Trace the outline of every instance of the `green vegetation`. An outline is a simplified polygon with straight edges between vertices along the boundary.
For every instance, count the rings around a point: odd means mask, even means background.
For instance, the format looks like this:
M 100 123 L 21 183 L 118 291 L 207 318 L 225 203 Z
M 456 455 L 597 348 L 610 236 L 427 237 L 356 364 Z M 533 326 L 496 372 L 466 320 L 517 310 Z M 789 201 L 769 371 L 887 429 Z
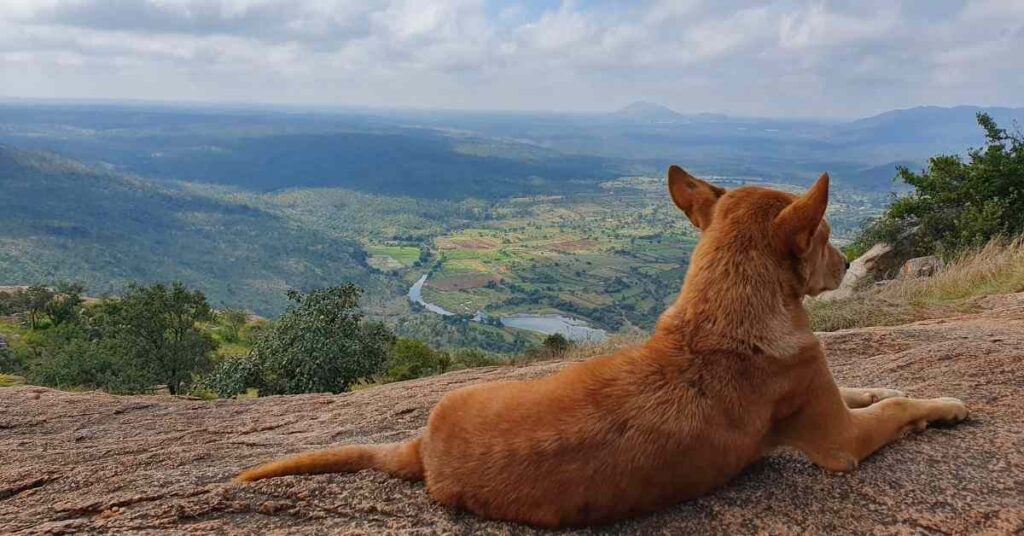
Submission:
M 425 341 L 433 347 L 456 351 L 476 348 L 503 354 L 518 354 L 540 343 L 542 337 L 539 333 L 508 328 L 504 328 L 485 323 L 472 322 L 465 317 L 442 316 L 425 312 L 414 314 L 404 315 L 394 320 L 394 330 L 400 336 Z
M 241 309 L 226 308 L 215 313 L 221 325 L 219 332 L 220 339 L 226 343 L 238 344 L 242 337 L 242 331 L 247 324 L 249 315 L 246 311 Z
M 518 313 L 548 313 L 579 317 L 613 331 L 632 325 L 649 328 L 672 295 L 671 290 L 679 288 L 688 255 L 696 239 L 695 233 L 670 203 L 666 205 L 662 180 L 638 178 L 613 181 L 590 193 L 569 198 L 554 196 L 518 199 L 492 206 L 492 218 L 433 239 L 438 255 L 424 289 L 424 299 L 455 313 L 470 316 L 480 309 L 492 317 Z
M 905 167 L 899 169 L 897 179 L 914 188 L 911 194 L 895 199 L 882 218 L 866 229 L 850 252 L 857 255 L 881 240 L 900 247 L 904 257 L 937 254 L 949 259 L 963 252 L 978 248 L 997 237 L 1007 238 L 1024 234 L 1024 138 L 1020 133 L 1012 134 L 1001 128 L 986 114 L 980 112 L 976 119 L 985 132 L 986 144 L 983 148 L 969 150 L 966 163 L 959 155 L 940 155 L 930 159 L 926 170 L 916 173 Z
M 292 394 L 312 392 L 344 392 L 356 380 L 377 374 L 384 367 L 395 341 L 393 333 L 381 322 L 365 321 L 358 302 L 362 290 L 350 283 L 305 294 L 292 291 L 287 295 L 294 304 L 256 342 L 250 355 L 239 361 L 228 359 L 210 382 L 219 395 L 228 396 L 244 392 L 250 388 L 258 388 L 261 394 Z
M 420 247 L 412 246 L 371 246 L 366 249 L 372 256 L 370 260 L 372 265 L 381 269 L 398 269 L 418 266 L 425 257 L 429 258 L 429 255 L 422 255 L 423 252 Z
M 24 322 L 32 329 L 37 329 L 47 317 L 54 326 L 75 319 L 81 304 L 81 286 L 61 282 L 56 290 L 40 285 L 31 286 L 24 289 L 17 289 L 12 292 L 0 293 L 0 315 L 18 314 Z
M 212 336 L 199 330 L 197 323 L 213 319 L 213 313 L 202 292 L 189 290 L 178 282 L 168 286 L 157 284 L 149 286 L 130 285 L 121 298 L 106 300 L 91 310 L 91 327 L 99 331 L 104 347 L 118 357 L 124 368 L 131 368 L 136 375 L 135 384 L 140 387 L 163 383 L 172 395 L 186 392 L 196 374 L 209 370 L 212 365 L 211 355 L 215 346 Z
M 443 373 L 452 370 L 496 365 L 510 363 L 508 359 L 473 348 L 462 348 L 450 352 L 436 349 L 418 340 L 399 337 L 392 351 L 385 374 L 377 378 L 378 383 L 387 383 Z
M 561 356 L 566 354 L 571 348 L 571 342 L 562 335 L 557 333 L 549 335 L 545 338 L 542 344 L 543 350 L 554 356 Z
M 197 322 L 210 319 L 211 311 L 202 293 L 188 290 L 178 283 L 169 287 L 158 284 L 147 287 L 132 285 L 120 299 L 104 300 L 90 307 L 83 307 L 78 285 L 64 285 L 69 294 L 38 287 L 2 295 L 5 302 L 18 304 L 18 295 L 50 297 L 40 308 L 47 312 L 45 318 L 31 313 L 39 305 L 31 301 L 21 302 L 22 309 L 14 311 L 24 319 L 21 328 L 6 323 L 2 333 L 10 346 L 0 357 L 0 372 L 24 374 L 29 382 L 63 388 L 101 388 L 113 392 L 142 392 L 161 384 L 172 394 L 186 392 L 196 374 L 208 369 L 214 344 L 209 336 L 198 329 Z
M 391 356 L 386 374 L 387 379 L 391 381 L 398 381 L 416 378 L 437 373 L 443 373 L 452 367 L 452 359 L 449 353 L 435 350 L 423 342 L 415 339 L 400 338 L 395 344 Z
M 0 387 L 27 382 L 67 389 L 101 389 L 116 393 L 141 393 L 165 389 L 171 394 L 191 393 L 203 397 L 347 391 L 354 384 L 365 386 L 442 373 L 448 370 L 508 363 L 509 359 L 474 348 L 438 350 L 421 341 L 396 337 L 383 322 L 367 319 L 358 303 L 363 290 L 350 283 L 307 293 L 288 292 L 292 305 L 282 317 L 272 322 L 256 318 L 239 309 L 211 310 L 202 293 L 176 284 L 130 285 L 121 297 L 98 300 L 82 298 L 80 284 L 63 284 L 58 290 L 40 286 L 0 291 L 0 306 L 6 316 L 0 317 Z M 529 342 L 518 347 L 529 351 Z
M 20 151 L 0 146 L 0 284 L 40 282 L 53 286 L 59 280 L 77 280 L 97 293 L 108 294 L 124 288 L 129 282 L 181 281 L 205 293 L 214 305 L 224 304 L 270 315 L 281 313 L 287 303 L 283 293 L 289 288 L 318 288 L 349 280 L 378 293 L 387 285 L 366 265 L 364 248 L 356 241 L 316 228 L 306 228 L 279 214 L 266 211 L 217 189 L 153 181 L 100 170 L 49 154 Z

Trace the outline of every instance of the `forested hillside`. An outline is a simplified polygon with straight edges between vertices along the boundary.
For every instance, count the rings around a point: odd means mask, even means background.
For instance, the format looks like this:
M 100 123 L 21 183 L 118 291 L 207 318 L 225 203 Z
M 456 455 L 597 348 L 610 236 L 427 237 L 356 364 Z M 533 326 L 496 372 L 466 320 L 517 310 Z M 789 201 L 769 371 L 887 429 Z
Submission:
M 288 288 L 316 288 L 348 280 L 370 289 L 379 289 L 380 282 L 368 269 L 362 249 L 354 241 L 298 225 L 268 211 L 224 197 L 216 197 L 178 185 L 100 171 L 51 154 L 27 152 L 0 145 L 0 285 L 71 280 L 83 282 L 93 294 L 118 291 L 129 281 L 183 281 L 205 292 L 214 304 L 227 303 L 267 314 L 280 312 L 286 299 L 284 293 Z

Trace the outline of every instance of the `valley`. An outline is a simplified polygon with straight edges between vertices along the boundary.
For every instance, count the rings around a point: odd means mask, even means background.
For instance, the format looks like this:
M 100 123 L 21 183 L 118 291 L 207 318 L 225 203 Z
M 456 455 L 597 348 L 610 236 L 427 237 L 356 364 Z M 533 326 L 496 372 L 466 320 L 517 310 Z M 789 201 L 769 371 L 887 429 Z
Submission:
M 912 110 L 854 122 L 760 120 L 631 108 L 607 115 L 510 114 L 398 111 L 313 112 L 159 108 L 146 106 L 0 105 L 0 284 L 51 284 L 63 280 L 83 282 L 92 295 L 118 294 L 127 282 L 181 281 L 204 292 L 215 306 L 241 307 L 270 318 L 284 312 L 287 289 L 308 290 L 350 281 L 364 288 L 363 305 L 368 314 L 393 326 L 398 334 L 422 339 L 440 347 L 479 347 L 506 353 L 522 351 L 555 326 L 568 333 L 576 324 L 611 334 L 649 330 L 681 285 L 696 233 L 666 195 L 663 172 L 671 161 L 727 188 L 755 183 L 798 192 L 821 170 L 831 170 L 835 184 L 829 214 L 837 243 L 847 241 L 864 222 L 878 216 L 892 198 L 895 155 L 873 146 L 877 131 L 908 115 L 923 134 L 898 130 L 908 166 L 925 150 L 936 150 L 977 132 L 958 130 L 972 109 Z M 410 287 L 426 274 L 421 300 L 453 314 L 439 315 L 408 299 Z

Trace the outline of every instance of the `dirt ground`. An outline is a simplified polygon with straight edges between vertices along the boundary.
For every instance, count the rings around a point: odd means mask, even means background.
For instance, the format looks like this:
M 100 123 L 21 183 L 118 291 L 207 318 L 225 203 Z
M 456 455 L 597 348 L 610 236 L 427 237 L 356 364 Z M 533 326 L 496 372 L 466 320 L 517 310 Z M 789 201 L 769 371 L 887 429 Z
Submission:
M 431 406 L 446 392 L 466 384 L 504 378 L 536 377 L 556 371 L 562 363 L 546 363 L 523 367 L 468 370 L 341 395 L 311 395 L 208 402 L 168 397 L 120 397 L 97 393 L 70 393 L 35 387 L 0 388 L 0 534 L 181 534 L 532 534 L 538 531 L 517 525 L 485 521 L 434 505 L 420 484 L 401 481 L 375 473 L 289 477 L 241 485 L 227 483 L 239 469 L 284 454 L 354 442 L 398 441 L 412 435 L 424 424 Z M 971 406 L 972 419 L 954 428 L 936 428 L 911 435 L 884 449 L 846 477 L 827 474 L 793 451 L 775 452 L 716 493 L 652 515 L 616 525 L 567 533 L 596 534 L 1024 534 L 1024 294 L 984 299 L 981 312 L 895 327 L 854 330 L 823 335 L 835 376 L 842 385 L 895 387 L 918 397 L 956 396 Z

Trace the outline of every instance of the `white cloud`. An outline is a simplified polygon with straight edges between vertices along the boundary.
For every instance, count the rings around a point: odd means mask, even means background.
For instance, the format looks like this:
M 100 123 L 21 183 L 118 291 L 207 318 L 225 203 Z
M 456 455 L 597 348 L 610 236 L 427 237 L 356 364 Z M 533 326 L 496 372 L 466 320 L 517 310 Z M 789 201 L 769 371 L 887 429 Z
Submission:
M 608 110 L 637 99 L 656 100 L 686 112 L 707 111 L 777 115 L 851 115 L 920 104 L 974 103 L 1024 105 L 1024 58 L 1024 4 L 1018 0 L 937 1 L 927 3 L 783 1 L 652 0 L 638 3 L 564 1 L 556 5 L 502 4 L 489 0 L 5 0 L 0 9 L 0 96 L 97 97 L 184 100 L 219 100 L 497 109 Z
M 796 10 L 781 16 L 779 42 L 783 48 L 798 49 L 832 47 L 858 44 L 883 39 L 887 36 L 896 37 L 898 17 L 898 8 L 894 3 L 889 2 L 877 6 L 865 15 L 847 14 L 829 10 L 822 4 L 812 5 L 804 9 Z

